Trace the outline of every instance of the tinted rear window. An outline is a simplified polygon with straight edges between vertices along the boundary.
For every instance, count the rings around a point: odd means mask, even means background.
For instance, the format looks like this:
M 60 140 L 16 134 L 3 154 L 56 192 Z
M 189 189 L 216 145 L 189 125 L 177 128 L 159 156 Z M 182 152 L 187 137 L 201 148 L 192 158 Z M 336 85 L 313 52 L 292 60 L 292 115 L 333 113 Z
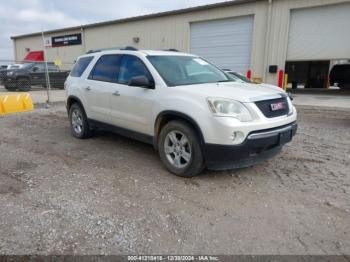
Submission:
M 100 81 L 109 82 L 117 82 L 118 75 L 119 71 L 119 61 L 121 56 L 119 55 L 105 55 L 100 57 L 100 58 L 97 62 L 89 77 L 89 79 Z
M 70 76 L 75 77 L 79 77 L 83 74 L 85 70 L 88 66 L 92 60 L 94 58 L 92 57 L 83 57 L 78 60 L 74 66 L 70 74 Z

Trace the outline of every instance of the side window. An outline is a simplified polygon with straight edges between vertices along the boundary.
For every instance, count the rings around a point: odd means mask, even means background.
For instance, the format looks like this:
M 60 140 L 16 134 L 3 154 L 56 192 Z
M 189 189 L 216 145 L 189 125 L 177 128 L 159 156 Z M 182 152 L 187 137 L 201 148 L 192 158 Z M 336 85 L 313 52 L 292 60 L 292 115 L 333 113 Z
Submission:
M 70 74 L 70 76 L 75 77 L 80 77 L 84 72 L 92 60 L 93 58 L 93 56 L 89 57 L 83 57 L 78 60 L 74 66 Z
M 45 72 L 45 67 L 44 63 L 38 63 L 34 65 L 32 69 L 32 71 L 37 73 L 41 72 Z
M 100 81 L 109 82 L 116 82 L 118 77 L 119 69 L 119 65 L 120 55 L 104 55 L 98 60 L 94 68 L 90 74 L 89 79 Z
M 135 56 L 131 55 L 123 55 L 122 61 L 121 62 L 118 83 L 127 85 L 129 82 L 131 78 L 138 76 L 144 76 L 149 79 L 153 81 L 153 79 L 147 68 L 143 62 L 142 61 L 142 60 Z

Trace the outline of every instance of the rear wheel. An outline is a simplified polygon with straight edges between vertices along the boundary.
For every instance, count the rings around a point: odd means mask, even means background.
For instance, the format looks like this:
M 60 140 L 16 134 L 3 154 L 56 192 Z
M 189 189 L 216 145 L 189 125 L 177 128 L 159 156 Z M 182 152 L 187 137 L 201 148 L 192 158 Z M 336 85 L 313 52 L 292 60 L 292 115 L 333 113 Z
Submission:
M 91 132 L 87 118 L 84 110 L 79 104 L 75 103 L 70 107 L 69 113 L 69 117 L 72 135 L 77 138 L 82 139 L 83 139 L 87 138 L 91 136 Z
M 21 78 L 17 80 L 17 87 L 19 91 L 30 91 L 31 89 L 31 87 L 30 80 L 25 78 Z
M 172 121 L 164 126 L 160 133 L 158 147 L 160 158 L 170 172 L 178 176 L 185 177 L 192 177 L 200 174 L 204 168 L 204 161 L 198 137 L 192 127 L 186 123 L 181 121 Z

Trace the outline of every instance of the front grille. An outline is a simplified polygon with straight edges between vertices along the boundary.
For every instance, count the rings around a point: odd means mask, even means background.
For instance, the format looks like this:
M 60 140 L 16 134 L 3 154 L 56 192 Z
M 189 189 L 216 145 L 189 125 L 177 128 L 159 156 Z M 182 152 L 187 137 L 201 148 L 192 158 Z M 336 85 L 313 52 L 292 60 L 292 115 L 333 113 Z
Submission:
M 288 103 L 287 98 L 283 97 L 282 98 L 267 100 L 255 102 L 255 103 L 260 110 L 264 115 L 265 117 L 270 118 L 278 117 L 280 116 L 287 115 L 289 111 L 289 107 Z M 279 110 L 273 111 L 272 109 L 272 105 L 278 103 L 284 103 L 285 107 L 285 108 Z

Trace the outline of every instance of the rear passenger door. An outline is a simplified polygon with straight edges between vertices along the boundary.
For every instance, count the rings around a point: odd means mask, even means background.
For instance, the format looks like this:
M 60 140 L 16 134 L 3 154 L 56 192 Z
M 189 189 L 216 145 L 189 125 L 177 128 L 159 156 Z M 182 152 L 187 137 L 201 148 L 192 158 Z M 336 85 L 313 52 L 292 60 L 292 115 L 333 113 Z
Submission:
M 113 93 L 117 80 L 119 71 L 119 64 L 121 56 L 112 54 L 114 55 L 104 55 L 99 58 L 91 72 L 87 80 L 83 90 L 89 113 L 88 117 L 91 119 L 106 123 L 111 123 L 111 104 L 110 102 L 112 93 Z
M 143 62 L 139 57 L 132 55 L 123 55 L 120 64 L 120 68 L 118 78 L 118 84 L 113 89 L 113 94 L 111 97 L 111 115 L 113 123 L 118 126 L 127 129 L 141 133 L 152 135 L 153 125 L 150 120 L 152 113 L 153 104 L 155 97 L 155 90 L 140 87 L 130 86 L 128 85 L 131 78 L 138 76 L 144 76 L 154 82 L 153 77 Z

